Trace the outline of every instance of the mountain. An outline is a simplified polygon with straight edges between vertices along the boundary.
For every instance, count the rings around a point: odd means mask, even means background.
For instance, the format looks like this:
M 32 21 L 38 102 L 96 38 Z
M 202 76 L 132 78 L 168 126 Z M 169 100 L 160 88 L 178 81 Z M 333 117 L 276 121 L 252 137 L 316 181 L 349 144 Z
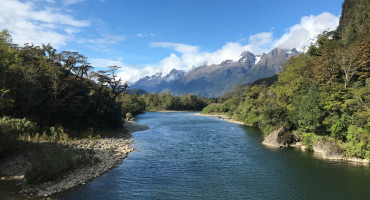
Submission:
M 148 94 L 147 93 L 145 90 L 141 89 L 126 89 L 128 90 L 124 91 L 124 94 L 132 94 L 136 93 L 138 95 Z
M 337 35 L 338 39 L 341 39 L 344 44 L 349 44 L 358 39 L 363 38 L 369 38 L 370 28 L 370 0 L 347 0 L 343 2 L 342 9 L 342 16 L 341 14 L 339 25 L 337 29 Z
M 150 77 L 148 76 L 141 79 L 132 85 L 131 88 L 140 88 L 150 92 L 161 92 L 167 90 L 171 91 L 174 95 L 180 95 L 184 93 L 189 93 L 209 97 L 219 97 L 233 89 L 236 85 L 250 83 L 261 78 L 269 77 L 274 75 L 281 71 L 281 65 L 292 56 L 299 54 L 299 53 L 296 49 L 286 50 L 278 49 L 276 48 L 266 54 L 258 55 L 257 56 L 252 53 L 247 51 L 242 53 L 237 61 L 226 60 L 219 64 L 200 66 L 186 73 L 178 70 L 172 70 L 167 76 L 161 76 L 161 74 L 157 74 Z
M 134 83 L 130 88 L 133 89 L 142 89 L 149 92 L 160 92 L 165 90 L 169 88 L 171 84 L 172 83 L 176 80 L 184 76 L 185 72 L 180 70 L 172 69 L 169 74 L 165 76 L 162 76 L 162 73 L 158 73 L 156 74 L 151 76 L 147 76 Z

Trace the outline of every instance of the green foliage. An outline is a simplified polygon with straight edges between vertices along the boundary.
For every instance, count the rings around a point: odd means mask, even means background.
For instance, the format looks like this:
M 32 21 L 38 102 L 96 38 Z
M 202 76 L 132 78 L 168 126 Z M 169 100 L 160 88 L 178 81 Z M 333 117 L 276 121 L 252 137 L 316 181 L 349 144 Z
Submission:
M 209 105 L 203 109 L 203 113 L 215 113 L 226 114 L 250 126 L 258 126 L 265 136 L 283 125 L 287 130 L 299 132 L 302 141 L 310 150 L 315 141 L 324 139 L 334 142 L 341 142 L 348 155 L 362 158 L 369 157 L 370 107 L 370 40 L 368 36 L 370 22 L 367 16 L 369 12 L 369 1 L 362 0 L 358 1 L 346 0 L 343 5 L 343 14 L 338 31 L 330 32 L 325 32 L 319 36 L 317 42 L 309 48 L 308 53 L 290 58 L 283 66 L 283 70 L 278 76 L 278 80 L 268 87 L 262 83 L 253 86 L 247 85 L 237 87 L 230 95 L 223 98 L 221 103 Z M 231 98 L 233 93 L 239 98 L 239 105 L 235 106 L 238 101 Z M 240 91 L 245 91 L 241 96 Z
M 131 120 L 133 117 L 133 115 L 129 112 L 127 113 L 126 114 L 126 118 L 127 120 Z
M 344 44 L 349 44 L 363 37 L 367 37 L 370 30 L 370 19 L 367 14 L 370 13 L 370 2 L 367 0 L 345 0 L 342 7 L 342 15 L 340 19 L 340 23 L 338 27 L 338 38 L 341 39 Z
M 370 132 L 359 127 L 352 125 L 348 127 L 348 132 L 346 137 L 348 141 L 343 145 L 346 150 L 346 156 L 351 157 L 365 158 L 369 160 L 370 160 Z
M 37 124 L 26 119 L 17 119 L 5 116 L 1 118 L 0 119 L 0 155 L 4 153 L 12 150 L 17 147 L 18 143 L 17 139 L 22 135 L 27 135 L 31 136 L 35 134 L 38 128 Z
M 30 135 L 34 135 L 38 129 L 38 127 L 36 123 L 34 122 L 32 122 L 24 118 L 22 119 L 18 119 L 10 117 L 5 116 L 1 118 L 0 119 L 0 130 L 5 133 L 6 133 L 15 137 L 17 137 L 20 135 L 25 134 Z
M 300 136 L 301 139 L 303 144 L 305 145 L 308 150 L 313 150 L 313 146 L 314 142 L 318 141 L 318 136 L 316 134 L 312 133 L 302 133 Z
M 244 120 L 244 124 L 248 125 L 249 126 L 257 127 L 258 126 L 258 122 L 260 121 L 259 117 L 256 113 L 252 112 L 249 112 L 245 118 Z
M 169 92 L 163 92 L 161 93 L 148 93 L 140 96 L 139 99 L 140 101 L 144 102 L 145 108 L 145 110 L 151 111 L 174 110 L 178 110 L 197 111 L 201 110 L 212 101 L 203 97 L 198 97 L 195 95 L 188 94 L 184 94 L 180 97 L 176 96 L 174 96 Z
M 320 129 L 322 125 L 323 112 L 320 106 L 320 95 L 319 91 L 318 86 L 314 84 L 309 88 L 307 92 L 305 90 L 302 94 L 304 95 L 298 95 L 294 97 L 295 99 L 295 106 L 294 104 L 295 109 L 293 114 L 297 117 L 298 126 L 303 132 L 307 132 L 320 133 Z
M 39 151 L 33 154 L 30 158 L 31 168 L 26 172 L 25 177 L 28 183 L 33 184 L 38 184 L 46 182 L 55 180 L 63 176 L 67 173 L 73 170 L 79 166 L 91 164 L 94 160 L 89 158 L 82 153 L 78 154 L 74 154 L 71 150 L 66 150 L 62 148 L 58 147 L 54 147 L 46 150 L 44 149 Z
M 0 116 L 10 116 L 14 118 L 26 118 L 40 125 L 41 128 L 60 125 L 68 129 L 77 130 L 85 129 L 91 127 L 98 129 L 113 129 L 122 127 L 122 119 L 124 115 L 121 111 L 121 102 L 117 102 L 117 97 L 127 88 L 127 84 L 123 84 L 117 75 L 116 71 L 119 67 L 113 66 L 107 71 L 89 72 L 92 68 L 87 62 L 87 58 L 76 52 L 72 52 L 64 51 L 58 54 L 55 49 L 49 45 L 37 46 L 27 44 L 23 46 L 19 46 L 12 44 L 11 36 L 6 31 L 2 31 L 0 36 Z
M 339 139 L 343 139 L 345 137 L 347 126 L 347 119 L 346 115 L 342 115 L 341 117 L 337 119 L 335 123 L 331 126 L 330 130 L 331 132 L 331 136 L 336 138 Z

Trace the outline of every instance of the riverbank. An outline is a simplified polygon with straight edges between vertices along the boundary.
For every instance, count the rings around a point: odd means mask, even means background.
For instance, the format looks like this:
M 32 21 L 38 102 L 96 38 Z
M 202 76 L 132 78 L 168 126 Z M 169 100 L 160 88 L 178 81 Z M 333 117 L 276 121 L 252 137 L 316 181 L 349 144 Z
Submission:
M 181 110 L 160 110 L 158 111 L 146 111 L 149 112 L 155 112 L 166 113 L 181 112 L 195 112 L 195 111 Z
M 209 116 L 218 118 L 218 119 L 233 123 L 240 124 L 240 125 L 244 125 L 244 123 L 240 121 L 234 120 L 227 116 L 222 114 L 207 114 L 199 113 L 195 113 L 195 115 L 200 116 Z
M 310 149 L 315 153 L 320 156 L 319 157 L 323 159 L 339 161 L 347 161 L 356 163 L 360 164 L 369 165 L 369 160 L 360 158 L 352 157 L 347 157 L 345 151 L 334 141 L 323 138 L 321 139 L 317 139 L 316 141 L 312 141 L 312 146 Z M 308 149 L 306 145 L 303 144 L 301 140 L 302 140 L 296 132 L 292 133 L 284 128 L 285 127 L 280 127 L 280 128 L 272 132 L 264 138 L 262 144 L 269 147 L 274 148 L 284 148 L 291 147 L 305 151 Z
M 312 151 L 318 155 L 323 159 L 341 161 L 346 161 L 366 165 L 370 165 L 370 160 L 353 157 L 346 157 L 344 152 L 336 145 L 332 145 L 328 143 L 325 143 L 318 141 L 313 144 Z M 289 144 L 288 142 L 292 138 L 284 138 L 282 133 L 286 131 L 283 130 L 276 130 L 267 136 L 262 143 L 264 145 L 273 148 L 281 148 L 292 147 L 304 151 L 308 150 L 305 144 L 304 146 L 300 141 L 293 143 Z M 207 116 L 216 117 L 221 120 L 224 120 L 233 123 L 244 125 L 244 123 L 239 121 L 234 120 L 227 116 L 222 114 L 209 114 L 197 113 L 194 115 L 201 116 Z
M 33 153 L 34 149 L 31 148 L 27 151 L 12 155 L 1 160 L 0 165 L 0 180 L 14 181 L 22 188 L 20 192 L 25 198 L 44 198 L 81 185 L 95 178 L 100 176 L 109 170 L 121 164 L 124 158 L 131 152 L 135 150 L 131 145 L 132 141 L 130 139 L 131 133 L 148 129 L 148 127 L 143 125 L 137 125 L 135 122 L 131 121 L 125 123 L 125 131 L 117 136 L 108 138 L 94 138 L 73 140 L 66 142 L 50 143 L 43 145 L 47 150 L 48 146 L 57 146 L 67 150 L 71 150 L 77 154 L 81 154 L 94 159 L 93 164 L 86 165 L 76 169 L 62 177 L 62 178 L 37 185 L 28 185 L 25 179 L 25 173 L 30 168 L 30 164 L 28 160 L 29 156 Z

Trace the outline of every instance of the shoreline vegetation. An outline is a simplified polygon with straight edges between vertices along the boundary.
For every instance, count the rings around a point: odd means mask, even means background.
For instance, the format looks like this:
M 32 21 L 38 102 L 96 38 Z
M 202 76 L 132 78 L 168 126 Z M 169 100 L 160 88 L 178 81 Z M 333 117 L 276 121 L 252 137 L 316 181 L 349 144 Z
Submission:
M 78 52 L 66 51 L 58 52 L 50 44 L 38 46 L 31 44 L 19 45 L 13 44 L 12 37 L 6 29 L 0 32 L 0 69 L 1 73 L 0 88 L 0 179 L 6 181 L 15 181 L 20 184 L 21 190 L 26 196 L 35 197 L 44 197 L 84 183 L 98 176 L 119 163 L 133 150 L 130 146 L 129 133 L 146 129 L 145 126 L 133 125 L 131 121 L 124 124 L 124 120 L 129 121 L 146 110 L 200 110 L 215 100 L 184 93 L 180 96 L 173 96 L 170 92 L 138 94 L 129 94 L 127 90 L 128 86 L 118 75 L 119 66 L 107 66 L 106 70 L 97 70 L 88 62 L 88 58 Z M 124 128 L 130 129 L 125 135 L 120 131 Z M 79 172 L 75 175 L 68 175 L 75 171 Z M 63 181 L 59 184 L 53 184 Z
M 43 198 L 51 196 L 87 183 L 88 182 L 102 175 L 111 169 L 122 163 L 124 158 L 131 152 L 136 150 L 131 146 L 132 140 L 130 140 L 132 133 L 149 129 L 149 127 L 144 125 L 139 125 L 132 121 L 127 121 L 125 125 L 124 131 L 112 137 L 100 138 L 102 137 L 78 139 L 53 143 L 35 144 L 34 147 L 28 147 L 28 151 L 23 151 L 15 152 L 1 159 L 0 166 L 0 181 L 11 181 L 21 188 L 19 194 L 26 198 Z M 91 162 L 87 164 L 83 164 L 76 166 L 76 168 L 55 180 L 49 181 L 39 184 L 29 184 L 26 180 L 26 172 L 30 169 L 31 165 L 27 158 L 31 156 L 40 148 L 44 151 L 50 151 L 56 146 L 64 151 L 70 151 L 74 155 L 80 156 L 81 155 L 87 156 Z
M 299 146 L 304 149 L 322 153 L 323 157 L 329 159 L 348 160 L 369 163 L 370 159 L 370 41 L 369 33 L 370 21 L 368 17 L 370 2 L 365 0 L 345 0 L 342 5 L 342 13 L 337 29 L 329 32 L 324 32 L 318 36 L 316 42 L 308 48 L 307 52 L 292 57 L 283 64 L 281 72 L 277 74 L 277 79 L 272 77 L 265 80 L 273 80 L 269 82 L 261 82 L 248 84 L 243 87 L 237 87 L 231 92 L 221 97 L 217 103 L 212 103 L 203 109 L 202 113 L 220 113 L 242 122 L 248 126 L 259 128 L 262 132 L 265 138 L 264 144 L 280 148 L 281 147 Z
M 274 131 L 265 137 L 262 143 L 265 146 L 271 148 L 286 148 L 290 147 L 296 149 L 302 150 L 303 151 L 312 150 L 314 153 L 318 154 L 320 158 L 329 160 L 340 161 L 348 161 L 354 163 L 362 164 L 366 165 L 370 165 L 370 160 L 353 157 L 346 157 L 344 152 L 335 143 L 323 140 L 323 141 L 318 140 L 312 143 L 312 149 L 310 149 L 305 145 L 298 139 L 294 138 L 297 133 L 289 134 L 288 138 L 286 137 L 284 128 L 281 128 L 275 131 Z M 233 119 L 225 114 L 219 113 L 203 114 L 205 113 L 195 113 L 194 115 L 200 116 L 204 116 L 215 117 L 218 119 L 223 120 L 228 122 L 248 126 L 244 122 Z

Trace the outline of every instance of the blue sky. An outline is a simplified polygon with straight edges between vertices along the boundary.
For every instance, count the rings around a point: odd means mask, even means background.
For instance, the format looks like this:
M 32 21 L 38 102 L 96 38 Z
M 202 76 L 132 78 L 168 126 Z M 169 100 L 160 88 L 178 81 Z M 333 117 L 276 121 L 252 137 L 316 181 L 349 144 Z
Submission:
M 15 43 L 22 44 L 27 42 L 39 45 L 43 43 L 51 43 L 58 51 L 67 50 L 76 51 L 88 57 L 90 62 L 96 67 L 102 67 L 112 65 L 122 65 L 121 77 L 126 80 L 134 81 L 146 75 L 150 75 L 160 71 L 167 73 L 173 68 L 186 70 L 205 64 L 216 64 L 225 59 L 236 59 L 242 51 L 248 50 L 256 54 L 268 51 L 275 47 L 288 48 L 298 48 L 308 44 L 306 40 L 325 30 L 333 30 L 337 26 L 341 9 L 342 0 L 200 0 L 27 0 L 0 0 L 0 28 L 9 30 Z

